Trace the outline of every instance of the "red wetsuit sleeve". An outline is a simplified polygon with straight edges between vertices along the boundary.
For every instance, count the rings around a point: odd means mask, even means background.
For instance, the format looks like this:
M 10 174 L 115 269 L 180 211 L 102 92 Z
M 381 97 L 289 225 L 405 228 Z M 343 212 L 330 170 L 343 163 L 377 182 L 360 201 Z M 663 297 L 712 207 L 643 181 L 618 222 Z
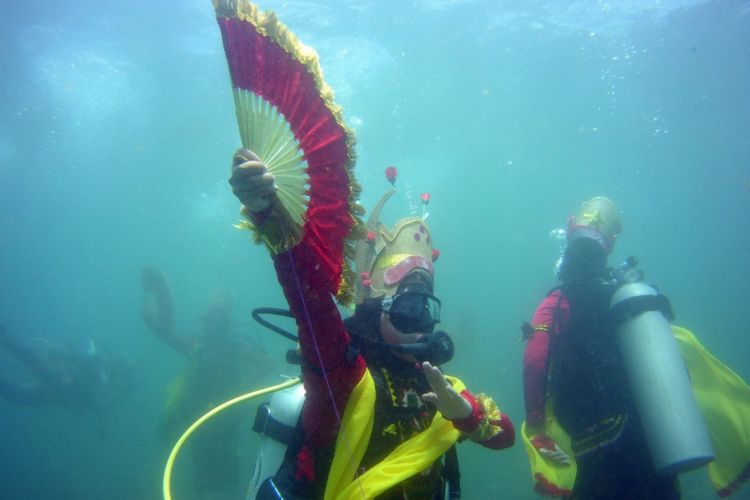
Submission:
M 523 369 L 524 392 L 527 424 L 532 427 L 539 427 L 543 426 L 545 419 L 546 386 L 549 366 L 549 354 L 550 336 L 559 333 L 559 322 L 552 321 L 557 313 L 560 321 L 567 319 L 568 305 L 566 300 L 560 297 L 560 291 L 557 290 L 547 296 L 537 309 L 532 319 L 532 325 L 535 331 L 528 342 L 524 352 Z
M 488 448 L 495 449 L 502 449 L 510 447 L 515 443 L 515 429 L 510 419 L 506 413 L 502 413 L 500 419 L 497 421 L 491 421 L 492 424 L 498 426 L 502 429 L 502 432 L 496 435 L 487 441 L 479 443 Z
M 515 441 L 515 430 L 507 414 L 500 412 L 493 401 L 485 395 L 477 397 L 467 390 L 463 390 L 460 395 L 469 402 L 472 408 L 471 414 L 465 418 L 452 420 L 454 427 L 466 435 L 473 441 L 485 447 L 492 449 L 504 449 L 512 446 Z
M 306 246 L 304 241 L 291 250 L 273 256 L 278 277 L 297 324 L 301 349 L 304 360 L 302 369 L 306 398 L 302 413 L 302 421 L 306 444 L 312 448 L 325 447 L 334 444 L 346 403 L 353 389 L 363 375 L 366 367 L 363 358 L 359 355 L 350 360 L 346 359 L 350 339 L 336 305 L 334 298 L 316 275 L 315 256 Z

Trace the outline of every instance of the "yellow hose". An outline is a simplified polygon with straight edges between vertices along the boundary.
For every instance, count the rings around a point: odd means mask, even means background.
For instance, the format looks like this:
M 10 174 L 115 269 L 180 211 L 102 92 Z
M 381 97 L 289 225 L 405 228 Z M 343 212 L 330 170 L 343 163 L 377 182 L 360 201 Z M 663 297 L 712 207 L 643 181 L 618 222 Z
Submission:
M 172 450 L 166 464 L 163 479 L 163 494 L 165 500 L 172 500 L 171 491 L 171 478 L 173 466 L 179 451 L 190 436 L 194 431 L 209 419 L 218 413 L 240 402 L 252 399 L 256 397 L 288 388 L 300 382 L 300 378 L 296 377 L 279 384 L 242 395 L 225 402 L 214 408 L 202 416 L 191 425 L 182 435 L 178 440 Z

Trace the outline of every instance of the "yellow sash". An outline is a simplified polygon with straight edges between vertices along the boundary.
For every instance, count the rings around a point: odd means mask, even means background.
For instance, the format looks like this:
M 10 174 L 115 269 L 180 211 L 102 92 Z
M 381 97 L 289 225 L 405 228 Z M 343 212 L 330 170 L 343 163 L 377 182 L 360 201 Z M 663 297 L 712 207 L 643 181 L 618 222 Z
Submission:
M 679 327 L 672 327 L 690 375 L 695 396 L 707 425 L 708 430 L 715 452 L 715 459 L 708 466 L 708 474 L 715 490 L 720 494 L 728 494 L 738 489 L 750 473 L 750 387 L 734 372 L 705 349 L 691 332 Z
M 374 382 L 368 369 L 364 376 L 354 389 L 345 409 L 341 430 L 336 442 L 334 457 L 324 495 L 324 500 L 334 500 L 371 498 L 385 491 L 396 484 L 427 468 L 453 445 L 461 434 L 438 411 L 427 429 L 399 445 L 382 461 L 357 478 L 355 474 L 368 445 L 374 422 L 374 414 L 376 394 Z M 464 384 L 455 377 L 447 377 L 457 392 L 464 390 Z
M 547 461 L 531 443 L 532 436 L 527 431 L 526 421 L 522 422 L 521 434 L 530 462 L 535 489 L 543 491 L 552 496 L 563 496 L 571 494 L 577 471 L 577 467 L 573 456 L 570 437 L 561 427 L 554 416 L 551 403 L 548 399 L 545 411 L 546 418 L 544 426 L 544 433 L 555 441 L 558 445 L 571 459 L 571 464 L 566 466 Z
M 705 420 L 715 453 L 715 460 L 708 465 L 708 473 L 716 493 L 724 496 L 738 489 L 750 474 L 750 387 L 736 374 L 707 351 L 692 333 L 685 329 L 673 325 L 672 329 L 689 372 L 695 397 Z M 522 436 L 531 465 L 533 478 L 537 487 L 549 492 L 571 491 L 575 480 L 576 466 L 562 467 L 545 460 L 533 446 L 524 421 L 522 428 Z M 545 430 L 571 458 L 570 439 L 555 420 L 553 410 L 548 401 L 546 415 Z

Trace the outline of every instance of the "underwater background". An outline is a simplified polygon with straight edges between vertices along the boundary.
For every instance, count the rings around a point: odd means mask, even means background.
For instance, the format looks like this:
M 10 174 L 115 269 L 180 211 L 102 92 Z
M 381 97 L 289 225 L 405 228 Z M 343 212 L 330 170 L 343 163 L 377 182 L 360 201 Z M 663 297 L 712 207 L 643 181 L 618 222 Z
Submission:
M 620 207 L 624 228 L 609 264 L 636 254 L 648 279 L 671 299 L 679 324 L 695 332 L 706 347 L 747 381 L 750 377 L 750 329 L 747 318 L 750 271 L 750 1 L 730 0 L 517 2 L 480 0 L 317 2 L 268 0 L 258 4 L 275 12 L 300 40 L 318 51 L 325 76 L 357 137 L 357 178 L 363 188 L 361 204 L 369 210 L 389 187 L 383 171 L 391 164 L 399 168 L 398 193 L 386 208 L 385 223 L 421 211 L 420 194 L 431 194 L 428 221 L 439 256 L 436 291 L 443 303 L 443 326 L 455 339 L 457 354 L 444 370 L 459 375 L 473 391 L 490 393 L 519 429 L 523 418 L 520 328 L 555 281 L 553 270 L 562 243 L 549 235 L 588 198 L 605 194 Z M 126 353 L 136 369 L 136 386 L 129 399 L 97 433 L 92 417 L 56 408 L 19 407 L 0 400 L 0 499 L 155 499 L 161 496 L 161 475 L 170 447 L 156 437 L 167 388 L 186 362 L 147 331 L 142 320 L 141 267 L 154 266 L 170 276 L 179 330 L 198 334 L 201 313 L 215 291 L 229 291 L 234 297 L 234 331 L 255 338 L 279 364 L 257 387 L 280 381 L 279 375 L 296 373 L 283 359 L 291 343 L 256 325 L 249 316 L 254 306 L 285 306 L 267 251 L 235 228 L 239 206 L 227 183 L 231 156 L 239 141 L 227 67 L 210 1 L 10 1 L 3 2 L 0 18 L 0 321 L 11 335 L 83 346 L 91 338 L 100 351 Z M 500 453 L 467 444 L 459 447 L 464 498 L 536 499 L 522 442 Z M 682 475 L 684 499 L 713 498 L 704 470 Z M 182 457 L 175 469 L 175 499 L 191 499 L 190 460 Z M 0 352 L 0 379 L 22 381 L 31 377 L 7 352 Z M 256 443 L 248 429 L 242 432 L 243 485 L 250 479 Z M 748 486 L 732 498 L 750 498 Z

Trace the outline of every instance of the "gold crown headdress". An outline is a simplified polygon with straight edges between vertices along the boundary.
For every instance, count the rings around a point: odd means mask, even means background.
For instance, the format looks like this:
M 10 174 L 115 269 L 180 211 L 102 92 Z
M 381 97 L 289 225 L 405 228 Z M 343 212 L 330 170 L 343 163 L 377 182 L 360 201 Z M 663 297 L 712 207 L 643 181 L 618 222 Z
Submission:
M 434 277 L 433 263 L 440 253 L 433 249 L 430 231 L 423 218 L 412 216 L 401 219 L 390 230 L 379 221 L 380 213 L 384 205 L 396 190 L 390 190 L 381 199 L 375 207 L 366 223 L 367 231 L 366 237 L 357 243 L 355 262 L 358 277 L 357 282 L 356 298 L 357 304 L 367 298 L 394 295 L 400 281 L 410 272 L 416 269 L 421 269 Z
M 622 230 L 617 207 L 609 198 L 598 196 L 583 203 L 577 215 L 569 217 L 567 235 L 569 241 L 581 237 L 589 237 L 597 240 L 607 251 L 611 251 L 617 236 Z

